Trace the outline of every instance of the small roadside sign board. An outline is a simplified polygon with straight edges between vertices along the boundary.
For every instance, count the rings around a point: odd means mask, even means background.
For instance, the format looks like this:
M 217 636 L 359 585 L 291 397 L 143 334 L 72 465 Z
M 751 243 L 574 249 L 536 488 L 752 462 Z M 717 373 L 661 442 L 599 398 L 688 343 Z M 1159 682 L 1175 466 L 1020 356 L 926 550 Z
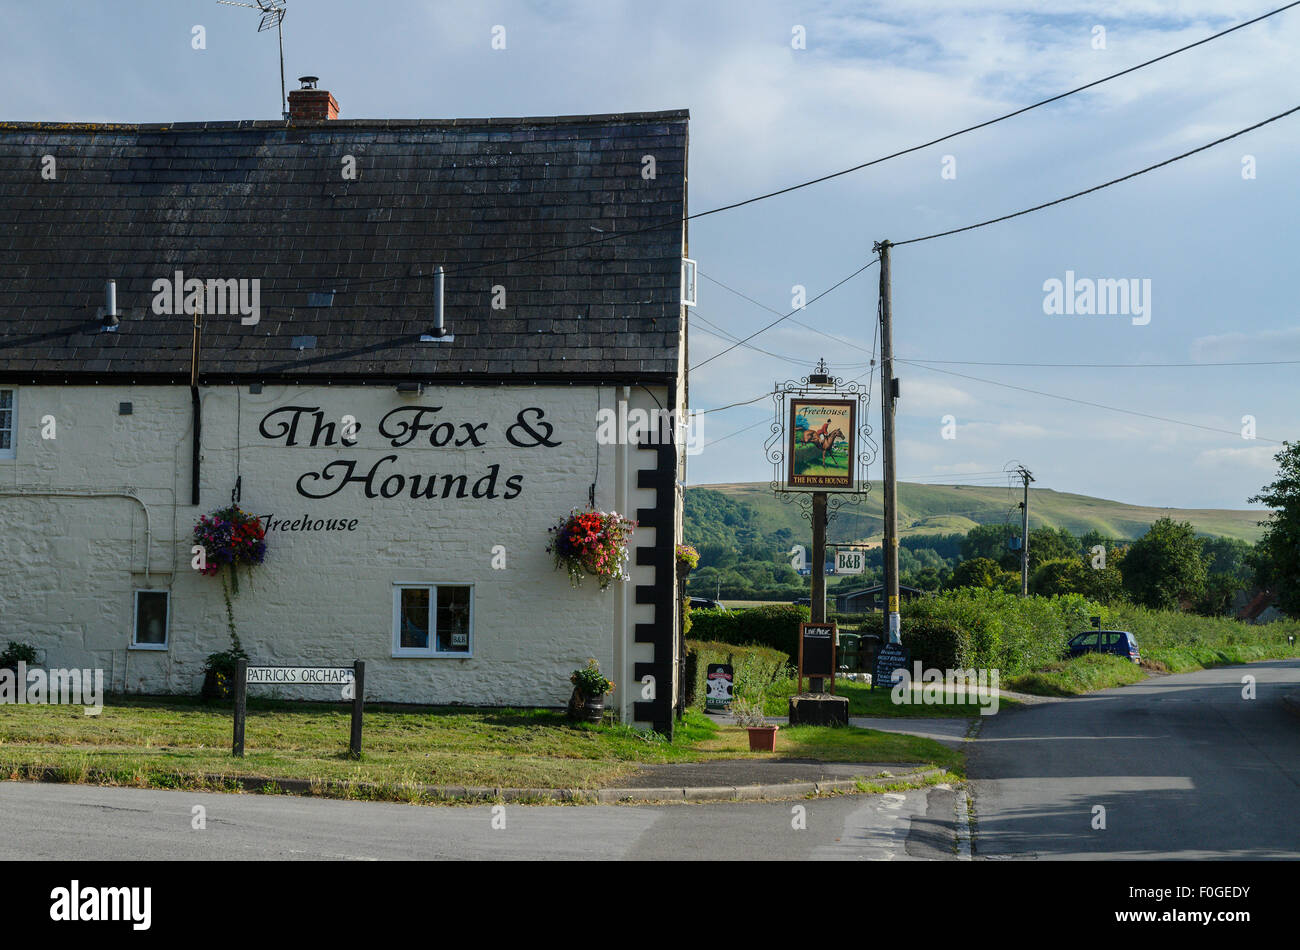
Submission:
M 733 667 L 729 664 L 719 664 L 715 663 L 707 665 L 706 672 L 706 709 L 726 709 L 731 703 L 733 699 L 734 675 Z
M 876 659 L 872 681 L 872 689 L 881 688 L 892 688 L 894 672 L 899 669 L 906 669 L 910 661 L 910 652 L 900 644 L 892 643 L 885 643 L 881 647 Z
M 849 575 L 860 574 L 864 573 L 865 553 L 860 550 L 841 548 L 836 550 L 836 573 Z
M 249 666 L 246 659 L 237 660 L 233 685 L 234 693 L 234 713 L 232 755 L 240 757 L 244 755 L 245 729 L 247 714 L 247 685 L 252 684 L 341 686 L 341 698 L 351 701 L 352 708 L 349 750 L 353 756 L 360 756 L 362 731 L 365 663 L 357 659 L 351 667 L 281 667 Z
M 816 678 L 831 678 L 831 692 L 834 693 L 835 664 L 835 655 L 837 639 L 837 628 L 835 623 L 817 622 L 805 622 L 800 624 L 799 650 L 798 664 L 799 668 L 799 680 L 798 689 L 801 694 L 803 677 Z
M 310 684 L 331 685 L 340 685 L 354 682 L 355 674 L 351 667 L 328 667 L 314 668 L 292 667 L 250 667 L 247 670 L 246 684 L 279 684 L 302 685 Z

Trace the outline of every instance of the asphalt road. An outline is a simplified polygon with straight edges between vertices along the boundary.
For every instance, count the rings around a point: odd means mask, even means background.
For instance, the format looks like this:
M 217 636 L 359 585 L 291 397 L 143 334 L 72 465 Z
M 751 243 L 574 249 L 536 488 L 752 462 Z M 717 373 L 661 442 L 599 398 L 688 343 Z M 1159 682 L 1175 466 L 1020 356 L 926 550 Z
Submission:
M 1300 685 L 1300 660 L 1267 662 L 1150 679 L 1142 683 L 1067 701 L 1007 710 L 986 719 L 968 757 L 977 820 L 974 847 L 975 859 L 1028 859 L 1165 858 L 1200 859 L 1300 857 L 1300 718 L 1284 706 L 1281 696 Z M 1255 676 L 1255 699 L 1243 698 L 1243 676 Z M 1097 805 L 1104 807 L 1105 828 L 1095 828 Z
M 943 787 L 901 793 L 779 802 L 636 806 L 479 806 L 423 807 L 278 796 L 215 794 L 0 781 L 0 860 L 298 860 L 470 859 L 953 860 L 966 855 L 956 816 L 966 811 L 964 792 Z M 1278 661 L 1167 677 L 1078 699 L 1012 708 L 983 719 L 978 739 L 966 744 L 976 818 L 975 859 L 1096 858 L 1300 858 L 1300 718 L 1281 701 L 1300 681 L 1300 661 Z M 968 723 L 931 720 L 925 726 L 946 742 L 958 742 Z M 1245 675 L 1256 677 L 1256 698 L 1242 698 Z M 205 825 L 197 828 L 195 807 L 201 807 Z
M 259 860 L 508 859 L 862 860 L 953 859 L 954 792 L 944 789 L 771 803 L 724 803 L 659 806 L 498 806 L 428 807 L 277 796 L 218 794 L 8 782 L 0 783 L 0 861 L 61 860 Z M 195 805 L 205 809 L 206 828 L 194 828 Z

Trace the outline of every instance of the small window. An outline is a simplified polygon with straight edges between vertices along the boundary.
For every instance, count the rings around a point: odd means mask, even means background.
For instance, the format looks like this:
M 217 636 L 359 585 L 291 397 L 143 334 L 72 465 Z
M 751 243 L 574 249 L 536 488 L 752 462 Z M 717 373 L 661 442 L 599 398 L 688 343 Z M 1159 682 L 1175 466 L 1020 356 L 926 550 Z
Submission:
M 681 304 L 693 307 L 697 305 L 697 261 L 683 257 L 681 273 Z
M 472 585 L 417 585 L 403 584 L 394 586 L 393 656 L 472 657 Z
M 16 457 L 16 391 L 12 389 L 0 388 L 0 459 L 11 459 Z
M 132 647 L 138 649 L 166 650 L 168 645 L 169 627 L 169 592 L 157 590 L 135 590 L 134 628 Z

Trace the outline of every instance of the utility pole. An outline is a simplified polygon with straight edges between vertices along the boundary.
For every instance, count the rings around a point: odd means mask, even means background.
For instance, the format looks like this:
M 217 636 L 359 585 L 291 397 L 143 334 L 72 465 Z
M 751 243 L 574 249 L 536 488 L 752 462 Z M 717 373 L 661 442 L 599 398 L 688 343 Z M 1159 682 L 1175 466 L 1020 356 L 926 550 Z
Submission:
M 1028 489 L 1029 483 L 1034 481 L 1033 474 L 1021 464 L 1015 471 L 1022 479 L 1024 496 L 1021 505 L 1022 510 L 1021 563 L 1022 586 L 1021 597 L 1028 596 L 1029 535 L 1028 506 Z
M 885 614 L 884 633 L 887 643 L 900 643 L 899 580 L 898 563 L 897 510 L 894 421 L 898 385 L 892 370 L 892 324 L 890 243 L 886 240 L 877 243 L 874 248 L 880 259 L 881 380 L 884 537 L 882 547 L 884 574 Z

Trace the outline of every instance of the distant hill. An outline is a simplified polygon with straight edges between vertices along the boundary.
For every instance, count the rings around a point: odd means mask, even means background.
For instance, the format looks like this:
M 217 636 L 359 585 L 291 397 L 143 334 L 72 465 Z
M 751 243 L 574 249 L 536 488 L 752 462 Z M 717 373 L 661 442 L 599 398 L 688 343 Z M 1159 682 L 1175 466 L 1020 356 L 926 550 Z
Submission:
M 1264 531 L 1257 523 L 1267 516 L 1266 510 L 1194 509 L 1143 507 L 1088 496 L 1030 488 L 1030 527 L 1064 527 L 1076 536 L 1094 529 L 1111 538 L 1135 538 L 1144 534 L 1151 523 L 1166 515 L 1178 521 L 1190 521 L 1198 533 L 1256 542 Z M 963 533 L 978 524 L 1009 522 L 1019 524 L 1021 488 L 900 483 L 899 488 L 899 535 Z M 704 492 L 716 492 L 753 510 L 752 517 L 744 519 L 762 536 L 787 528 L 797 537 L 807 536 L 810 526 L 796 502 L 786 504 L 773 494 L 768 483 L 732 483 L 688 487 L 686 539 L 694 544 L 723 540 L 692 535 L 690 493 L 697 493 L 697 502 L 705 501 Z M 829 542 L 879 541 L 882 530 L 882 483 L 872 481 L 870 493 L 859 506 L 844 505 L 828 527 Z M 734 522 L 737 516 L 732 512 L 727 519 Z

